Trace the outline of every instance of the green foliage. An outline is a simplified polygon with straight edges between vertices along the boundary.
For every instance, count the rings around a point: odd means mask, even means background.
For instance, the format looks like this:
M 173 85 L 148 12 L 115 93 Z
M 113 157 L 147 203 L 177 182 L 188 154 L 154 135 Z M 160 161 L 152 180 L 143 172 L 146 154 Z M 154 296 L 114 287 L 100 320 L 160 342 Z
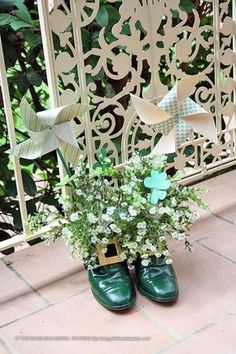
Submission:
M 0 32 L 2 39 L 6 65 L 8 72 L 8 77 L 9 87 L 16 129 L 16 136 L 18 142 L 22 141 L 28 137 L 19 115 L 19 105 L 22 97 L 26 95 L 27 99 L 34 106 L 37 111 L 43 110 L 47 104 L 48 98 L 48 94 L 46 84 L 46 76 L 44 62 L 42 54 L 42 45 L 38 18 L 37 13 L 37 6 L 34 1 L 6 0 L 0 0 Z M 22 226 L 17 198 L 17 193 L 12 164 L 11 159 L 5 152 L 9 147 L 9 143 L 7 129 L 3 107 L 2 96 L 0 96 L 0 162 L 1 166 L 0 173 L 0 240 L 4 240 L 22 231 Z M 54 152 L 34 161 L 21 159 L 21 163 L 23 167 L 22 173 L 24 188 L 27 199 L 27 206 L 28 212 L 32 215 L 45 205 L 49 205 L 59 207 L 52 188 L 58 180 L 58 171 Z M 13 252 L 15 248 L 11 248 L 7 252 Z

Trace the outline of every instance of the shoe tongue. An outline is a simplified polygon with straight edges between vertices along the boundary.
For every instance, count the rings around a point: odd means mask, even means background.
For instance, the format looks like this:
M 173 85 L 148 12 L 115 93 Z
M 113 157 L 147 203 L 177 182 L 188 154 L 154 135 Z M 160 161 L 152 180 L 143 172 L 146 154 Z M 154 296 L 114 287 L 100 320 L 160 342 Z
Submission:
M 123 269 L 124 265 L 123 266 L 123 262 L 118 262 L 120 263 L 117 263 L 106 265 L 103 266 L 105 271 L 108 272 L 113 271 L 117 271 Z

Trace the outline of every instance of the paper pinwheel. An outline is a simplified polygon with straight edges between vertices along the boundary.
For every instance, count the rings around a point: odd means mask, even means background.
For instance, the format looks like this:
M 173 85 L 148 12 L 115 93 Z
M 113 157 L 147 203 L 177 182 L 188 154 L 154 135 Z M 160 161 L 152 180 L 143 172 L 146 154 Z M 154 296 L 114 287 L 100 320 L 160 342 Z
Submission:
M 16 156 L 28 159 L 34 159 L 46 154 L 51 151 L 60 148 L 64 151 L 65 158 L 71 163 L 75 162 L 75 154 L 79 152 L 79 147 L 77 143 L 76 138 L 79 134 L 76 123 L 73 118 L 80 116 L 85 112 L 87 106 L 82 104 L 74 104 L 44 111 L 36 113 L 31 107 L 25 98 L 23 98 L 20 107 L 21 115 L 30 137 L 31 138 L 15 146 L 10 150 L 8 152 Z
M 191 130 L 193 130 L 198 133 L 209 139 L 216 144 L 218 143 L 216 129 L 212 115 L 206 111 L 189 97 L 195 91 L 195 85 L 203 79 L 203 75 L 199 74 L 200 75 L 189 76 L 179 81 L 164 97 L 158 105 L 149 102 L 134 95 L 130 95 L 137 114 L 142 121 L 147 124 L 153 125 L 155 130 L 163 134 L 156 146 L 154 147 L 153 152 L 166 153 L 173 153 L 185 142 Z
M 166 173 L 164 172 L 160 172 L 156 170 L 152 170 L 151 173 L 151 177 L 146 177 L 144 180 L 144 186 L 151 189 L 151 196 L 150 200 L 152 204 L 156 204 L 160 200 L 164 200 L 167 194 L 166 190 L 170 187 L 171 183 L 168 179 Z

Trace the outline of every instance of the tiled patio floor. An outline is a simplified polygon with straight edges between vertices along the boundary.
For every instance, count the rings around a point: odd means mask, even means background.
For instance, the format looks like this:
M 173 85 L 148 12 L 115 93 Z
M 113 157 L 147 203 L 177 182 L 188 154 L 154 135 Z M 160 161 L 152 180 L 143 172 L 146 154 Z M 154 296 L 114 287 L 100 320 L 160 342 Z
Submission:
M 119 313 L 113 313 L 105 309 L 95 301 L 90 291 L 86 273 L 81 262 L 68 260 L 68 251 L 60 241 L 48 248 L 41 243 L 0 259 L 1 289 L 0 296 L 0 354 L 109 354 L 137 353 L 142 354 L 167 353 L 178 354 L 236 354 L 236 169 L 218 177 L 206 181 L 199 184 L 210 189 L 205 199 L 209 201 L 213 209 L 212 214 L 201 212 L 201 217 L 193 227 L 191 236 L 194 246 L 194 252 L 190 255 L 182 245 L 172 245 L 174 263 L 180 285 L 180 295 L 176 304 L 164 305 L 155 303 L 138 294 L 136 304 L 132 310 Z

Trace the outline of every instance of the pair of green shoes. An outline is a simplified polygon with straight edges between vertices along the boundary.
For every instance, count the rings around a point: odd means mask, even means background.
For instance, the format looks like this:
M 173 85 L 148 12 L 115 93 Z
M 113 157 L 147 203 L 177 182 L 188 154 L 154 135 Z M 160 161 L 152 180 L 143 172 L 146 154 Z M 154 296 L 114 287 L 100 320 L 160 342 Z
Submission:
M 133 305 L 135 301 L 135 289 L 132 282 L 126 263 L 124 262 L 99 267 L 88 271 L 88 276 L 92 291 L 97 301 L 103 305 L 107 309 L 115 311 L 127 309 Z M 148 266 L 143 266 L 140 259 L 136 262 L 135 267 L 137 282 L 137 287 L 141 294 L 157 302 L 170 302 L 176 300 L 178 296 L 178 287 L 175 273 L 171 264 L 166 264 L 164 256 L 157 258 L 155 256 L 151 256 L 151 261 Z

